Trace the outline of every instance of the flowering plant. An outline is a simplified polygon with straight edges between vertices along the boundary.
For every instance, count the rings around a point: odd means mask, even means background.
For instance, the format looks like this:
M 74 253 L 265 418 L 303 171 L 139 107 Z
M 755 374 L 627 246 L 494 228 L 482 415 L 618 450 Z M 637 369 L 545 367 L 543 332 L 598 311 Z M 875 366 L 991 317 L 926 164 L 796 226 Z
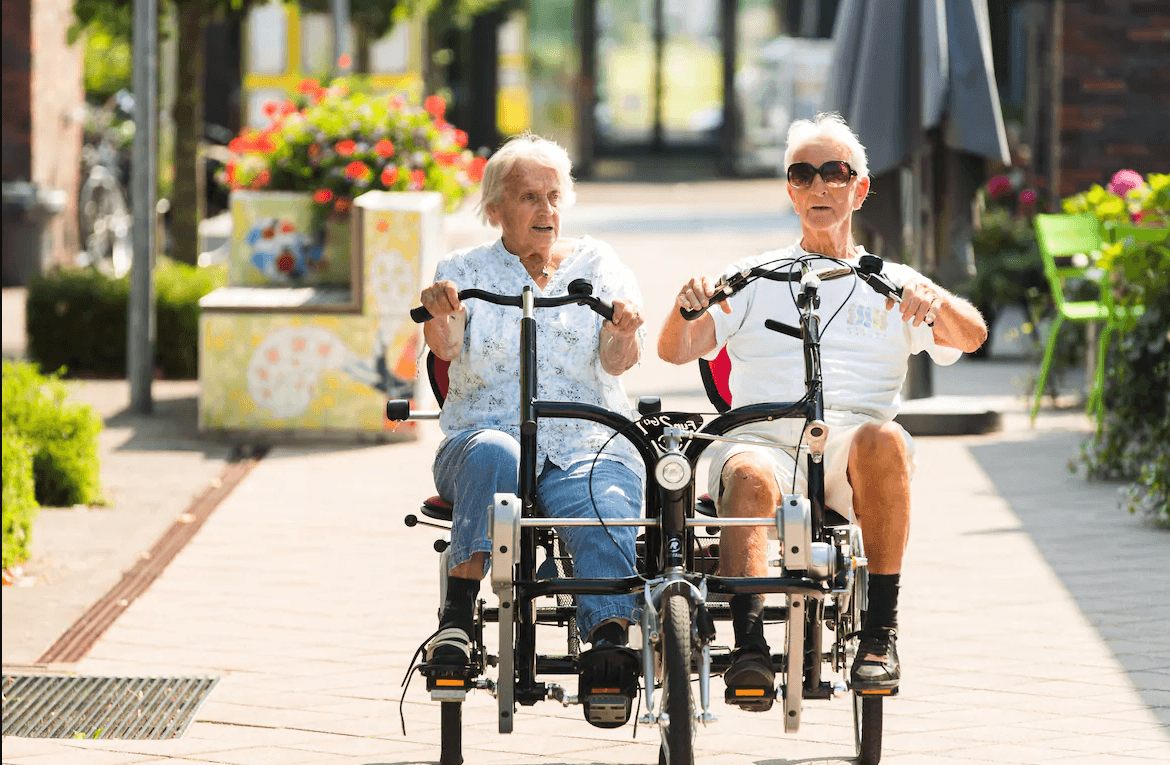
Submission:
M 467 149 L 467 134 L 445 121 L 446 102 L 439 96 L 429 96 L 421 107 L 410 103 L 404 94 L 375 95 L 359 91 L 357 81 L 342 78 L 325 87 L 308 78 L 300 83 L 297 100 L 270 101 L 263 108 L 271 123 L 262 130 L 246 128 L 228 145 L 233 157 L 219 176 L 220 183 L 231 189 L 311 192 L 319 221 L 332 214 L 347 214 L 355 197 L 368 190 L 415 191 L 437 191 L 443 194 L 447 211 L 453 211 L 480 182 L 486 160 Z

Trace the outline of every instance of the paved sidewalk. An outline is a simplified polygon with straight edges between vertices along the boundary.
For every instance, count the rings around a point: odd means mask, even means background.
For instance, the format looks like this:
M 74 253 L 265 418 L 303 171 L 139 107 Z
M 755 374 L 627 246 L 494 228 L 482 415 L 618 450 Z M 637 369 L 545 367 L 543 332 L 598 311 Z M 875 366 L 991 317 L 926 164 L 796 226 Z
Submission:
M 1170 763 L 1170 613 L 1170 537 L 1117 508 L 1117 486 L 1089 483 L 1067 471 L 1088 426 L 1077 409 L 1047 410 L 1030 430 L 1020 394 L 1029 363 L 966 361 L 935 373 L 939 394 L 978 397 L 1004 413 L 1004 431 L 982 437 L 919 438 L 914 524 L 904 578 L 901 651 L 905 676 L 900 697 L 886 702 L 884 762 L 905 765 Z M 439 712 L 417 679 L 404 698 L 405 735 L 399 721 L 400 684 L 416 646 L 435 628 L 438 530 L 405 528 L 401 518 L 433 491 L 429 469 L 439 434 L 434 423 L 422 423 L 420 441 L 359 448 L 275 448 L 221 504 L 189 545 L 77 664 L 39 668 L 8 659 L 10 592 L 5 588 L 5 671 L 66 671 L 85 675 L 160 676 L 210 675 L 221 678 L 184 737 L 173 741 L 56 740 L 4 737 L 5 765 L 133 765 L 137 763 L 218 763 L 229 765 L 411 765 L 438 760 Z M 631 261 L 647 295 L 647 316 L 660 317 L 678 278 L 718 252 L 753 249 L 789 227 L 781 214 L 746 232 L 734 204 L 689 218 L 667 209 L 680 189 L 617 187 L 604 196 L 596 186 L 582 189 L 581 215 Z M 494 700 L 480 692 L 465 704 L 464 750 L 468 764 L 655 763 L 658 732 L 643 726 L 604 731 L 586 725 L 579 709 L 548 702 L 520 710 L 511 736 L 496 733 Z M 718 679 L 711 690 L 718 722 L 698 731 L 696 760 L 704 765 L 845 764 L 853 754 L 849 699 L 807 702 L 800 733 L 786 736 L 777 710 L 757 716 L 724 706 Z M 705 408 L 697 375 L 660 364 L 651 354 L 628 380 L 631 395 L 661 393 L 667 409 Z M 185 458 L 148 463 L 149 446 L 168 434 L 135 423 L 142 481 L 191 473 L 190 457 L 212 468 L 215 453 L 174 451 Z M 650 226 L 607 206 L 646 205 L 647 194 L 661 198 L 661 227 Z M 188 422 L 180 405 L 162 422 Z M 34 603 L 21 616 L 38 619 Z

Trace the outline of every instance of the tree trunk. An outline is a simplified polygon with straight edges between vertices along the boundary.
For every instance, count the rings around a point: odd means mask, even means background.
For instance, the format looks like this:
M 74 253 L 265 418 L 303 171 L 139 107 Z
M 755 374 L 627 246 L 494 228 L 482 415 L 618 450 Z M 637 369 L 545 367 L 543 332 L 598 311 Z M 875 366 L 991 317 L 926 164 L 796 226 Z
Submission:
M 206 22 L 206 5 L 198 0 L 182 0 L 176 3 L 178 47 L 176 74 L 176 97 L 173 113 L 175 133 L 173 197 L 170 201 L 171 230 L 173 242 L 172 258 L 180 262 L 195 265 L 199 254 L 199 224 L 205 212 L 205 175 L 199 153 L 203 132 L 203 101 L 204 45 Z

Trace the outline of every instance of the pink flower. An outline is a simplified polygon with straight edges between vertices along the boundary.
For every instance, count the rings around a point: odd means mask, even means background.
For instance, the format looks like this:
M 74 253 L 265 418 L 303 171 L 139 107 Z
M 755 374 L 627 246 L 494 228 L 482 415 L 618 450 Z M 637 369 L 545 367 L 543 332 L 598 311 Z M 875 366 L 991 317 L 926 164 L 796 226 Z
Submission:
M 1109 191 L 1114 194 L 1120 197 L 1125 197 L 1127 192 L 1133 189 L 1143 186 L 1145 182 L 1141 175 L 1135 171 L 1127 169 L 1123 169 L 1114 174 L 1109 185 Z
M 1020 203 L 1024 205 L 1030 205 L 1036 202 L 1037 198 L 1036 192 L 1030 189 L 1022 191 L 1019 198 Z
M 988 191 L 992 197 L 997 197 L 1011 190 L 1011 180 L 1005 175 L 999 175 L 990 179 L 987 186 Z

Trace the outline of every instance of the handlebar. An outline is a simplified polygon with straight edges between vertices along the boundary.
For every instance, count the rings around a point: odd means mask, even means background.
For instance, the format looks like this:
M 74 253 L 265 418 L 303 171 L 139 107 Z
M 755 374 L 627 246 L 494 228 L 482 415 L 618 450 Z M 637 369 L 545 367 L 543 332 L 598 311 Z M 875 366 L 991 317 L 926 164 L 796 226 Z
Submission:
M 611 304 L 593 296 L 591 283 L 584 279 L 577 279 L 570 283 L 566 295 L 550 297 L 534 297 L 534 306 L 538 308 L 563 306 L 571 304 L 586 305 L 605 319 L 613 321 L 613 308 Z M 478 299 L 498 305 L 518 307 L 522 307 L 522 297 L 502 295 L 479 289 L 472 288 L 458 291 L 458 300 Z M 423 323 L 433 318 L 432 314 L 422 305 L 410 310 L 410 317 L 416 323 Z
M 882 265 L 881 259 L 871 255 L 863 255 L 857 266 L 845 264 L 802 274 L 791 270 L 778 272 L 770 268 L 757 266 L 718 280 L 715 293 L 710 299 L 707 307 L 696 310 L 680 308 L 680 314 L 686 321 L 695 321 L 711 307 L 739 292 L 755 279 L 764 278 L 774 281 L 789 282 L 798 281 L 807 287 L 810 277 L 815 277 L 815 281 L 828 281 L 852 274 L 856 275 L 878 293 L 897 302 L 901 301 L 902 291 L 881 273 Z

